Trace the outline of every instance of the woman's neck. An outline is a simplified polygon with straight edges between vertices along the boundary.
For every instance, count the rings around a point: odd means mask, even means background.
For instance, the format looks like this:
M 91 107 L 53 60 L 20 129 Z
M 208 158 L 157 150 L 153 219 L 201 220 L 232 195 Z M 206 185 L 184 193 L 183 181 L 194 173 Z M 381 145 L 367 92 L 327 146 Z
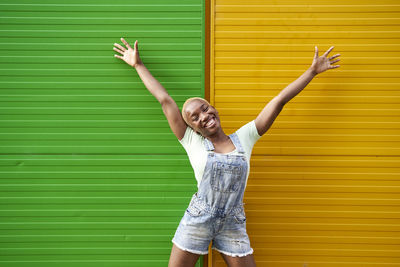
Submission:
M 207 136 L 208 139 L 214 144 L 218 144 L 225 143 L 229 138 L 230 140 L 229 136 L 224 133 L 222 129 L 221 130 L 210 136 Z
M 228 136 L 221 130 L 222 131 L 217 134 L 215 134 L 212 136 L 207 137 L 213 144 L 214 148 L 214 152 L 219 153 L 224 153 L 224 154 L 233 152 L 235 150 L 235 146 L 230 137 Z

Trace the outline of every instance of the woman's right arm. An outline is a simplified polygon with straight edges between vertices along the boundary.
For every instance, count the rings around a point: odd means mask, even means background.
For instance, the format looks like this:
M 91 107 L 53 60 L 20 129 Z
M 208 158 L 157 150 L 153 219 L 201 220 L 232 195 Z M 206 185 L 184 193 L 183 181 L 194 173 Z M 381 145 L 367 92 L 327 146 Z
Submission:
M 125 61 L 126 63 L 135 68 L 139 76 L 150 93 L 158 100 L 167 119 L 169 124 L 172 131 L 179 140 L 181 140 L 185 133 L 187 126 L 176 103 L 161 84 L 155 79 L 140 59 L 137 44 L 137 40 L 134 45 L 134 49 L 132 49 L 128 43 L 121 37 L 122 42 L 126 45 L 127 49 L 120 45 L 116 43 L 115 44 L 114 50 L 122 54 L 124 56 L 114 55 L 117 57 Z

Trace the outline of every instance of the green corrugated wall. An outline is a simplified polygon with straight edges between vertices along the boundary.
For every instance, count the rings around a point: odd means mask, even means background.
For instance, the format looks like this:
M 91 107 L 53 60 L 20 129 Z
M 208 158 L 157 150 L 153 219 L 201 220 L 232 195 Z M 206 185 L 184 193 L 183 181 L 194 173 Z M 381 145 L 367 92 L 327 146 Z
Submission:
M 121 60 L 114 57 L 113 44 L 123 37 L 132 44 L 137 38 L 142 59 L 151 72 L 164 86 L 180 107 L 186 98 L 193 96 L 204 96 L 204 4 L 202 0 L 78 1 L 45 1 L 1 0 L 0 5 L 0 168 L 1 187 L 0 202 L 0 266 L 41 266 L 97 266 L 167 266 L 172 245 L 171 239 L 190 199 L 196 188 L 193 172 L 185 152 L 172 132 L 157 100 L 148 92 L 134 69 Z

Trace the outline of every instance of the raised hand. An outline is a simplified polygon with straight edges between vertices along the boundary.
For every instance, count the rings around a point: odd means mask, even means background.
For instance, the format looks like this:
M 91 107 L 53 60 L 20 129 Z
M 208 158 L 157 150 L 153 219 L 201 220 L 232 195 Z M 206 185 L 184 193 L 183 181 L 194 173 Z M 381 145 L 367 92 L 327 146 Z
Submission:
M 341 54 L 337 54 L 328 58 L 326 57 L 329 53 L 334 47 L 335 46 L 331 46 L 320 58 L 318 55 L 318 48 L 319 47 L 315 46 L 315 55 L 312 63 L 311 68 L 315 73 L 316 74 L 326 71 L 326 70 L 340 67 L 340 65 L 330 65 L 332 64 L 339 61 L 341 59 L 337 59 L 333 61 L 330 61 L 337 57 Z
M 123 55 L 122 56 L 115 54 L 114 56 L 123 60 L 128 64 L 133 67 L 135 67 L 140 64 L 142 64 L 142 62 L 139 55 L 138 48 L 138 44 L 137 46 L 138 41 L 136 40 L 134 44 L 134 49 L 132 49 L 128 42 L 121 38 L 122 42 L 126 45 L 127 48 L 124 47 L 116 43 L 114 43 L 114 45 L 113 50 L 114 50 L 119 53 Z

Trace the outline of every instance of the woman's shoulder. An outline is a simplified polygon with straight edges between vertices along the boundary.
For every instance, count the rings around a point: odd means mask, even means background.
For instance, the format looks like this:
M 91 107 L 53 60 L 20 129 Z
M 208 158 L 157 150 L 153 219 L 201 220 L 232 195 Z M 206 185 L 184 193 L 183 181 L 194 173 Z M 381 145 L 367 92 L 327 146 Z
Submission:
M 182 145 L 185 148 L 189 148 L 192 146 L 196 146 L 203 143 L 205 138 L 201 135 L 196 132 L 189 126 L 187 126 L 185 133 L 182 139 L 178 140 Z
M 261 136 L 259 136 L 254 120 L 251 121 L 246 123 L 242 126 L 235 132 L 238 136 L 241 142 L 244 143 L 243 145 L 252 147 L 258 140 Z
M 252 121 L 246 122 L 239 128 L 236 131 L 237 134 L 242 134 L 250 132 L 255 129 L 256 129 L 255 125 L 255 121 L 253 119 Z

